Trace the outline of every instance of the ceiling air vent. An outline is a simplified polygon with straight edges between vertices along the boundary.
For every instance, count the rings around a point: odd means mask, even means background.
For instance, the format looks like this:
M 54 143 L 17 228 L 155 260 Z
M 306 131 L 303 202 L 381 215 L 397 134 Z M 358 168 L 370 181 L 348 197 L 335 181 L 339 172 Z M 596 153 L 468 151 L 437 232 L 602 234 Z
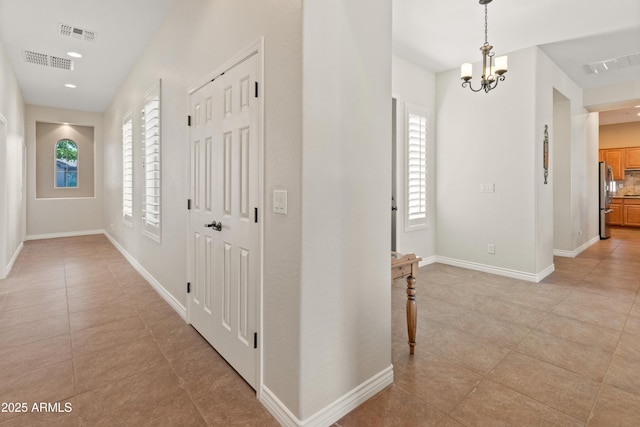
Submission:
M 67 24 L 59 23 L 58 26 L 58 31 L 60 35 L 68 37 L 72 37 L 86 41 L 91 42 L 95 41 L 96 36 L 95 32 L 80 28 L 72 26 Z
M 40 65 L 48 66 L 48 55 L 43 54 L 30 51 L 24 51 L 24 57 L 26 62 L 29 63 Z
M 62 58 L 54 56 L 50 56 L 49 59 L 49 65 L 52 67 L 67 70 L 73 71 L 73 61 L 69 59 L 65 58 Z
M 636 53 L 627 55 L 612 59 L 605 60 L 587 64 L 587 69 L 592 73 L 596 74 L 614 70 L 622 69 L 626 68 L 633 67 L 640 65 L 640 53 Z
M 25 62 L 33 64 L 45 66 L 49 66 L 55 68 L 66 70 L 73 71 L 74 67 L 74 61 L 69 59 L 57 57 L 31 51 L 23 51 Z

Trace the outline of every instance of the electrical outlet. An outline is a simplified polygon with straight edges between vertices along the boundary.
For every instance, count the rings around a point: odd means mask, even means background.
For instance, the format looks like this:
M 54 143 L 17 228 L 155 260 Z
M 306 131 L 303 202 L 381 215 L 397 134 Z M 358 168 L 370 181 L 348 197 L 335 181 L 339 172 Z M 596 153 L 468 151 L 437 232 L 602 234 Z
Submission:
M 488 253 L 491 254 L 495 254 L 495 244 L 491 243 L 489 243 L 487 247 Z
M 481 183 L 480 186 L 480 192 L 483 193 L 494 193 L 495 191 L 495 184 L 493 183 Z

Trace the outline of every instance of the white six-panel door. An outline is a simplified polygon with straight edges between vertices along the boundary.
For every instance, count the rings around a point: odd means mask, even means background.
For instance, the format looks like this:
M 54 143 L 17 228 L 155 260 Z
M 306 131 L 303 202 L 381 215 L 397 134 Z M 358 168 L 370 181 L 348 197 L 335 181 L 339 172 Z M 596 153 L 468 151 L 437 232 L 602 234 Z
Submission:
M 257 352 L 253 335 L 257 333 L 257 300 L 260 255 L 260 237 L 257 212 L 259 200 L 258 106 L 256 88 L 258 58 L 255 54 L 191 94 L 191 193 L 192 197 L 190 215 L 191 275 L 191 290 L 188 296 L 189 321 L 255 390 L 257 381 Z

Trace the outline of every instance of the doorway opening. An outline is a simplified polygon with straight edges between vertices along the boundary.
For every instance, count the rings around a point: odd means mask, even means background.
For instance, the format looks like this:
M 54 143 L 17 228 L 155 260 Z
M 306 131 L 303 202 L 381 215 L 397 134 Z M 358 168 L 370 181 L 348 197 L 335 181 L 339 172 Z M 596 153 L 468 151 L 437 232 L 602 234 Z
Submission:
M 570 100 L 559 92 L 553 89 L 553 123 L 551 140 L 552 178 L 549 184 L 553 186 L 553 250 L 558 251 L 573 251 L 572 233 L 573 228 L 572 219 L 572 192 L 571 137 L 571 123 Z

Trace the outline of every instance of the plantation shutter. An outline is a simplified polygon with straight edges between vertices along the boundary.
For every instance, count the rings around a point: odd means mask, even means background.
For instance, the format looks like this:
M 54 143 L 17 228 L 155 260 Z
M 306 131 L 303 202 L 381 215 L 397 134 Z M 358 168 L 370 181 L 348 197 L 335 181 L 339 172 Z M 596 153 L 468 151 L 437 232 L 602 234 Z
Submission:
M 426 111 L 407 105 L 406 108 L 406 226 L 407 230 L 426 227 L 427 213 L 427 115 Z
M 142 112 L 142 141 L 144 176 L 143 201 L 142 211 L 143 221 L 143 232 L 156 241 L 160 241 L 161 219 L 161 131 L 160 84 L 148 92 L 144 99 L 144 106 Z
M 125 116 L 122 127 L 123 172 L 122 193 L 122 209 L 123 221 L 130 226 L 132 225 L 133 215 L 133 126 L 131 113 Z

